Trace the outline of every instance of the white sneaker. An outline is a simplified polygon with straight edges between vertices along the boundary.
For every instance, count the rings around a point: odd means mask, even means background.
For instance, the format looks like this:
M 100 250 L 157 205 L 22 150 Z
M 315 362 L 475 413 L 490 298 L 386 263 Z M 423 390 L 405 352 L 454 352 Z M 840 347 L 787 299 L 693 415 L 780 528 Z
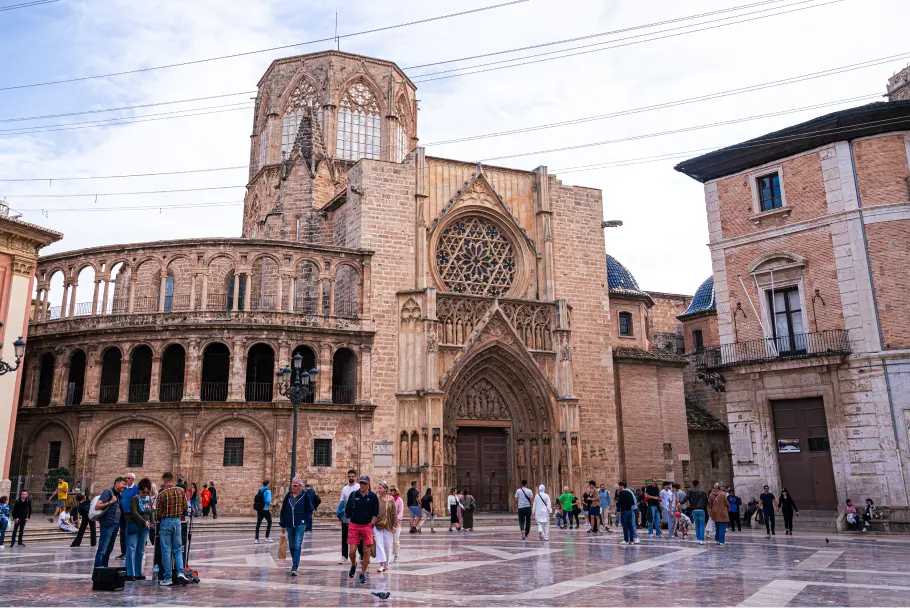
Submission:
M 395 563 L 399 561 L 399 556 L 394 556 L 393 563 Z
M 270 543 L 274 542 L 271 538 L 267 537 L 266 537 L 265 541 Z
M 260 540 L 259 539 L 255 539 L 255 544 L 260 544 Z
M 635 540 L 634 538 L 633 544 L 640 544 L 640 541 L 637 537 Z

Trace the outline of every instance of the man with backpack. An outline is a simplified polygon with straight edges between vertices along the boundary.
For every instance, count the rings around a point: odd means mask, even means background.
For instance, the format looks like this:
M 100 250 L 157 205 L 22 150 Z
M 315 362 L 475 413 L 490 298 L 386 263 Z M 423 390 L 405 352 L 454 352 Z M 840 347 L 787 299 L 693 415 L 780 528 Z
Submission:
M 515 496 L 519 520 L 519 525 L 522 536 L 522 540 L 526 540 L 530 531 L 531 518 L 533 498 L 533 493 L 527 487 L 527 480 L 522 480 L 520 488 L 516 491 Z
M 270 536 L 272 525 L 272 517 L 270 511 L 272 497 L 269 485 L 269 480 L 264 480 L 261 487 L 254 499 L 253 507 L 257 514 L 257 520 L 255 532 L 255 543 L 260 544 L 259 533 L 261 524 L 264 518 L 267 522 L 265 537 L 266 542 L 273 542 Z
M 708 506 L 708 497 L 704 490 L 700 488 L 698 480 L 692 480 L 692 487 L 688 492 L 686 496 L 686 502 L 691 510 L 692 517 L 695 527 L 697 544 L 704 545 L 706 517 L 706 513 Z
M 112 487 L 103 491 L 98 497 L 92 501 L 92 506 L 95 513 L 99 513 L 95 518 L 100 524 L 100 537 L 93 567 L 108 567 L 110 555 L 114 547 L 117 537 L 117 533 L 120 529 L 121 511 L 122 511 L 120 501 L 121 495 L 126 485 L 126 480 L 122 477 L 117 477 Z
M 304 487 L 304 491 L 310 495 L 312 503 L 313 512 L 315 513 L 321 503 L 321 499 L 309 483 L 306 483 Z M 313 519 L 312 517 L 306 522 L 305 532 L 312 532 Z

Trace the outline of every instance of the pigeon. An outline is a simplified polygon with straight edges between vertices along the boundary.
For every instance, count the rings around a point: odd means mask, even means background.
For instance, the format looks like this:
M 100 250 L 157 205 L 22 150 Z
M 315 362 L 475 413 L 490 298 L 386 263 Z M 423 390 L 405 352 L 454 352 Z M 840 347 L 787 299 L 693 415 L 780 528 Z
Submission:
M 385 600 L 389 598 L 391 593 L 387 592 L 372 592 L 372 594 L 381 600 Z
M 826 544 L 830 544 L 828 543 L 830 542 L 828 538 L 826 536 L 825 540 Z

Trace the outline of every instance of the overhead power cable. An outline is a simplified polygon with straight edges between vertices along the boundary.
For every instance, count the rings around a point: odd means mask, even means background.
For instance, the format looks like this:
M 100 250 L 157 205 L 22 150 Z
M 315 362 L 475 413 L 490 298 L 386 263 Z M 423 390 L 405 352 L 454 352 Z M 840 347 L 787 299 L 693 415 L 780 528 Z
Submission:
M 16 122 L 45 119 L 48 118 L 58 118 L 90 114 L 129 110 L 184 103 L 244 95 L 257 95 L 258 91 L 246 91 L 236 93 L 216 95 L 187 99 L 144 104 L 91 110 L 36 116 L 0 119 L 0 123 Z
M 202 169 L 195 169 L 161 172 L 131 174 L 100 176 L 63 177 L 53 178 L 26 178 L 0 179 L 0 182 L 42 182 L 88 180 L 99 179 L 114 179 L 144 177 L 212 172 L 243 169 L 249 169 L 248 165 Z
M 73 208 L 67 207 L 53 208 L 49 207 L 35 208 L 19 208 L 13 210 L 21 213 L 40 212 L 47 217 L 46 212 L 99 212 L 122 211 L 147 210 L 204 208 L 234 206 L 242 205 L 244 201 L 231 201 L 229 202 L 195 203 L 185 204 L 168 204 L 129 206 L 101 207 L 89 207 Z
M 28 8 L 36 6 L 58 2 L 60 0 L 34 0 L 36 1 L 26 2 L 10 5 L 0 6 L 0 12 L 2 12 L 24 8 Z
M 238 185 L 234 186 L 220 186 L 178 189 L 147 191 L 104 193 L 59 194 L 24 194 L 12 193 L 0 196 L 11 198 L 93 198 L 116 196 L 146 195 L 153 194 L 163 194 L 185 192 L 193 192 L 242 188 L 246 188 L 246 185 Z
M 506 2 L 428 18 L 328 37 L 297 43 L 207 58 L 117 72 L 33 83 L 22 84 L 0 87 L 0 91 L 4 91 L 31 88 L 106 78 L 154 71 L 171 68 L 202 64 L 216 61 L 271 52 L 359 36 L 402 28 L 486 11 L 523 3 L 530 0 L 512 0 Z
M 535 151 L 485 158 L 482 162 L 554 153 L 600 146 L 624 142 L 682 133 L 751 121 L 766 118 L 779 116 L 844 103 L 879 97 L 880 93 L 871 93 L 865 95 L 829 102 L 774 112 L 692 126 L 652 133 L 635 135 L 614 139 Z
M 763 1 L 703 13 L 683 16 L 672 19 L 644 24 L 613 30 L 565 39 L 553 41 L 481 54 L 404 67 L 403 70 L 417 69 L 458 62 L 518 52 L 562 44 L 633 31 L 720 14 L 770 4 L 775 4 L 788 1 L 789 0 L 761 0 Z
M 78 126 L 60 125 L 53 128 L 38 128 L 31 130 L 21 130 L 13 132 L 8 132 L 0 131 L 0 137 L 9 137 L 21 135 L 69 130 L 115 126 L 129 125 L 138 123 L 177 119 L 244 110 L 249 110 L 252 106 L 245 104 L 240 107 L 236 107 L 216 110 L 193 112 L 187 109 L 184 114 L 154 118 L 145 117 L 150 115 L 142 116 L 137 118 L 109 119 L 117 122 L 108 122 L 92 121 L 97 123 Z
M 420 83 L 523 66 L 619 48 L 725 27 L 737 24 L 755 21 L 843 2 L 845 0 L 836 0 L 774 13 L 726 23 L 722 23 L 681 32 L 676 30 L 759 13 L 794 6 L 816 0 L 804 0 L 793 4 L 715 20 L 689 26 L 684 26 L 623 38 L 613 41 L 590 44 L 571 48 L 530 55 L 523 57 L 497 61 L 419 75 L 412 77 L 413 82 Z M 664 32 L 674 32 L 669 34 L 643 40 L 632 40 L 647 36 L 652 36 Z M 575 49 L 588 49 L 572 53 L 567 52 Z M 613 44 L 623 40 L 631 40 L 622 44 Z M 498 65 L 510 62 L 520 62 L 509 65 Z M 525 60 L 543 56 L 542 59 Z M 560 53 L 568 54 L 551 57 Z M 428 77 L 439 73 L 440 76 Z

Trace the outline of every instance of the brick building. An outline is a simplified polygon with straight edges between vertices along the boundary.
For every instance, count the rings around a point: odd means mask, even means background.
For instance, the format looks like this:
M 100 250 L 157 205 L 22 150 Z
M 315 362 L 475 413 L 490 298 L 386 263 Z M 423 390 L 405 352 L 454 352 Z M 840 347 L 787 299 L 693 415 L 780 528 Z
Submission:
M 840 111 L 680 163 L 676 169 L 704 183 L 713 267 L 713 287 L 716 299 L 717 340 L 703 327 L 704 348 L 697 355 L 697 373 L 714 386 L 725 389 L 723 420 L 730 429 L 735 482 L 742 496 L 757 495 L 765 483 L 776 489 L 787 486 L 802 509 L 834 509 L 849 497 L 858 503 L 871 497 L 895 523 L 908 520 L 908 428 L 910 424 L 910 320 L 905 299 L 910 285 L 907 270 L 910 258 L 910 101 L 892 100 Z M 906 81 L 896 76 L 889 84 L 889 91 L 900 92 Z
M 482 509 L 509 510 L 518 480 L 579 489 L 590 477 L 613 484 L 623 475 L 680 477 L 687 451 L 680 357 L 652 353 L 649 338 L 651 297 L 638 289 L 611 295 L 608 285 L 600 190 L 565 185 L 544 167 L 523 171 L 431 157 L 418 145 L 415 86 L 393 62 L 332 51 L 275 60 L 260 81 L 253 122 L 249 177 L 241 237 L 157 242 L 93 248 L 49 255 L 39 261 L 35 312 L 17 423 L 13 470 L 25 474 L 43 474 L 51 464 L 65 466 L 96 491 L 126 470 L 151 477 L 169 469 L 194 482 L 217 481 L 223 512 L 245 513 L 262 477 L 285 486 L 290 461 L 292 407 L 278 392 L 274 373 L 300 353 L 304 369 L 317 369 L 314 395 L 303 405 L 299 425 L 298 471 L 322 491 L 332 492 L 350 467 L 406 485 L 413 479 L 442 493 L 454 484 L 470 488 Z M 620 335 L 616 320 L 632 314 L 631 336 Z M 623 438 L 636 456 L 623 457 Z M 644 425 L 634 438 L 636 415 Z

